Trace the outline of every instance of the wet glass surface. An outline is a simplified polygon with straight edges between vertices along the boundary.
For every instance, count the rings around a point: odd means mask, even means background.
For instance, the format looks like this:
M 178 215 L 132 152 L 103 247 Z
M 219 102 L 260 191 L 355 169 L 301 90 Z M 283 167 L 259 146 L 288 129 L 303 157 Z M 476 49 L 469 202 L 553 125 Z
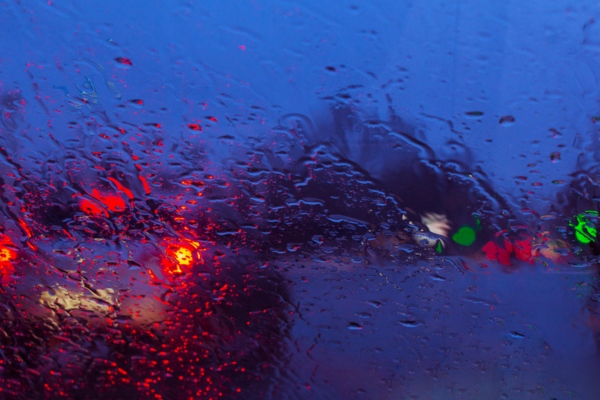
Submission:
M 69 3 L 1 1 L 0 113 L 0 398 L 255 399 L 595 399 L 598 391 L 600 320 L 598 269 L 598 80 L 600 7 L 593 1 L 503 2 L 485 8 L 475 1 L 333 2 L 252 1 L 234 6 L 213 1 Z

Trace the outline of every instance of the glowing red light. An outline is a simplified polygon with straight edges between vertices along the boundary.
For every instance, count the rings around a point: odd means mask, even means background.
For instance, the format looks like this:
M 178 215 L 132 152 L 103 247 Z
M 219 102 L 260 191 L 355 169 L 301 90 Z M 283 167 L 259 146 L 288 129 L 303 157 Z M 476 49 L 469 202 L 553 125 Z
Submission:
M 534 263 L 534 259 L 532 255 L 532 241 L 528 239 L 515 241 L 514 246 L 514 252 L 517 259 L 528 262 L 528 263 L 532 264 Z
M 123 212 L 126 208 L 126 203 L 120 195 L 102 193 L 96 189 L 92 189 L 92 196 L 94 200 L 83 198 L 80 201 L 80 207 L 82 211 L 89 215 L 101 216 L 108 217 L 108 211 L 113 212 Z M 123 190 L 128 197 L 132 198 L 133 194 L 127 189 L 118 184 L 117 187 Z M 114 179 L 110 178 L 108 179 L 112 181 Z
M 83 198 L 80 202 L 80 207 L 82 211 L 89 215 L 101 216 L 103 215 L 107 217 L 108 217 L 108 212 L 94 202 L 90 200 Z
M 507 266 L 511 266 L 510 259 L 510 252 L 506 249 L 498 245 L 492 241 L 489 241 L 482 249 L 487 259 L 493 261 L 497 260 L 503 265 Z
M 202 127 L 198 124 L 194 123 L 190 123 L 189 125 L 188 123 L 188 128 L 192 130 L 198 131 L 202 131 Z
M 133 192 L 122 185 L 120 182 L 113 178 L 108 178 L 108 180 L 115 184 L 116 188 L 125 194 L 130 200 L 134 198 Z
M 146 194 L 148 195 L 151 194 L 151 190 L 147 180 L 144 176 L 140 175 L 138 177 L 142 183 L 143 186 Z
M 120 212 L 124 211 L 126 207 L 126 203 L 120 196 L 111 194 L 102 194 L 97 190 L 93 188 L 92 196 L 97 200 L 103 204 L 112 212 Z

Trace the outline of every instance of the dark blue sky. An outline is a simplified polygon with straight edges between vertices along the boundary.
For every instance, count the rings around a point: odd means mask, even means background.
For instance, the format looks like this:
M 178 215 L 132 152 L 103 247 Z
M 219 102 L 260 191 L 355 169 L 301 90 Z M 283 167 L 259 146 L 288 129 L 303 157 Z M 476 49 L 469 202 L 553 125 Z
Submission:
M 143 98 L 149 111 L 167 107 L 170 114 L 159 117 L 163 124 L 179 125 L 182 119 L 194 119 L 192 104 L 208 102 L 208 112 L 249 114 L 259 106 L 266 127 L 274 127 L 283 114 L 300 113 L 316 119 L 330 105 L 325 99 L 343 94 L 366 112 L 386 117 L 389 99 L 396 113 L 421 128 L 428 143 L 442 155 L 448 152 L 447 140 L 455 138 L 476 150 L 479 162 L 498 185 L 513 193 L 514 177 L 526 175 L 543 186 L 533 186 L 537 200 L 550 195 L 557 189 L 549 181 L 565 179 L 579 157 L 588 159 L 594 150 L 588 146 L 597 132 L 591 120 L 598 108 L 597 84 L 599 55 L 598 26 L 599 7 L 592 2 L 547 1 L 504 1 L 483 7 L 476 1 L 372 2 L 361 4 L 348 1 L 326 2 L 251 1 L 225 5 L 221 2 L 125 2 L 109 1 L 94 5 L 79 3 L 66 6 L 60 2 L 2 3 L 3 49 L 0 65 L 3 90 L 19 87 L 29 102 L 27 122 L 40 127 L 67 117 L 44 113 L 41 102 L 51 111 L 65 104 L 63 93 L 54 87 L 61 86 L 73 93 L 90 75 L 96 82 L 100 103 L 111 112 L 117 101 L 102 80 L 111 80 L 124 99 Z M 116 57 L 128 57 L 134 65 L 124 70 L 114 63 Z M 502 116 L 513 116 L 517 121 L 510 126 L 498 124 Z M 38 84 L 41 103 L 34 101 L 33 81 Z M 552 162 L 549 156 L 556 151 L 561 152 L 561 163 Z M 469 111 L 482 111 L 483 117 L 468 117 Z M 552 138 L 550 128 L 560 132 L 560 138 Z M 447 121 L 451 121 L 458 134 L 449 130 Z

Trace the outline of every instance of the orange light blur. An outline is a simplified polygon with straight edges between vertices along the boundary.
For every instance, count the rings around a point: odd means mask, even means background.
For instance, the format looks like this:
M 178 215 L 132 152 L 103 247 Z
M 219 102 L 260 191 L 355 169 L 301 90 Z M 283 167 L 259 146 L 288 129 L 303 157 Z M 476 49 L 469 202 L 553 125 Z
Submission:
M 0 234 L 0 275 L 9 274 L 14 271 L 13 263 L 17 258 L 18 255 L 16 247 L 10 238 L 6 235 Z
M 9 249 L 4 247 L 0 247 L 0 263 L 7 262 L 8 262 L 14 259 L 15 257 L 12 250 Z
M 200 244 L 194 241 L 183 239 L 183 240 L 174 242 L 166 241 L 165 246 L 165 251 L 168 257 L 163 261 L 163 265 L 166 271 L 171 274 L 181 274 L 188 270 L 193 266 L 194 262 L 202 262 L 202 258 L 200 252 Z
M 187 266 L 190 265 L 193 259 L 192 252 L 188 249 L 184 247 L 181 247 L 173 253 L 179 265 L 183 265 Z

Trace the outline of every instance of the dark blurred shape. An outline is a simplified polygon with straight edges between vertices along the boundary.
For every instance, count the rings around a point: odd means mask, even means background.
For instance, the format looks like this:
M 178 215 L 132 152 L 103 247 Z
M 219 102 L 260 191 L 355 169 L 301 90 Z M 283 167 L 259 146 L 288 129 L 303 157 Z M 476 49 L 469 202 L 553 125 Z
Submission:
M 265 269 L 251 259 L 239 255 L 234 261 L 221 263 L 207 262 L 203 267 L 213 272 L 200 279 L 188 276 L 172 282 L 160 301 L 166 307 L 163 317 L 152 323 L 141 325 L 123 315 L 116 302 L 116 316 L 90 318 L 92 314 L 81 313 L 89 302 L 81 299 L 76 308 L 57 307 L 51 315 L 35 310 L 34 299 L 13 300 L 5 288 L 0 295 L 3 306 L 0 311 L 3 322 L 0 337 L 2 360 L 0 372 L 1 397 L 9 399 L 58 398 L 94 399 L 155 397 L 168 399 L 183 398 L 215 398 L 219 397 L 248 399 L 276 395 L 277 389 L 272 380 L 285 364 L 288 350 L 285 344 L 289 329 L 290 297 L 282 276 L 276 271 Z M 147 312 L 139 304 L 134 312 Z M 62 298 L 55 289 L 57 305 Z M 136 302 L 144 302 L 145 293 Z M 63 299 L 78 299 L 72 295 Z M 223 247 L 221 254 L 229 251 Z
M 332 119 L 324 118 L 314 129 L 299 119 L 294 122 L 301 125 L 296 130 L 304 133 L 308 142 L 320 143 L 340 162 L 344 162 L 373 180 L 373 185 L 398 199 L 397 207 L 403 209 L 400 213 L 415 212 L 408 218 L 419 224 L 429 216 L 446 216 L 450 228 L 446 236 L 450 238 L 464 226 L 477 227 L 476 238 L 466 246 L 453 241 L 450 252 L 477 252 L 494 234 L 506 228 L 511 214 L 509 205 L 493 188 L 486 175 L 475 163 L 471 150 L 457 143 L 451 144 L 460 148 L 461 158 L 448 159 L 434 153 L 431 147 L 417 137 L 416 128 L 407 123 L 392 112 L 387 120 L 364 117 L 362 112 L 345 106 L 332 107 Z M 366 213 L 355 207 L 352 212 L 359 218 Z M 402 220 L 396 216 L 392 220 Z

